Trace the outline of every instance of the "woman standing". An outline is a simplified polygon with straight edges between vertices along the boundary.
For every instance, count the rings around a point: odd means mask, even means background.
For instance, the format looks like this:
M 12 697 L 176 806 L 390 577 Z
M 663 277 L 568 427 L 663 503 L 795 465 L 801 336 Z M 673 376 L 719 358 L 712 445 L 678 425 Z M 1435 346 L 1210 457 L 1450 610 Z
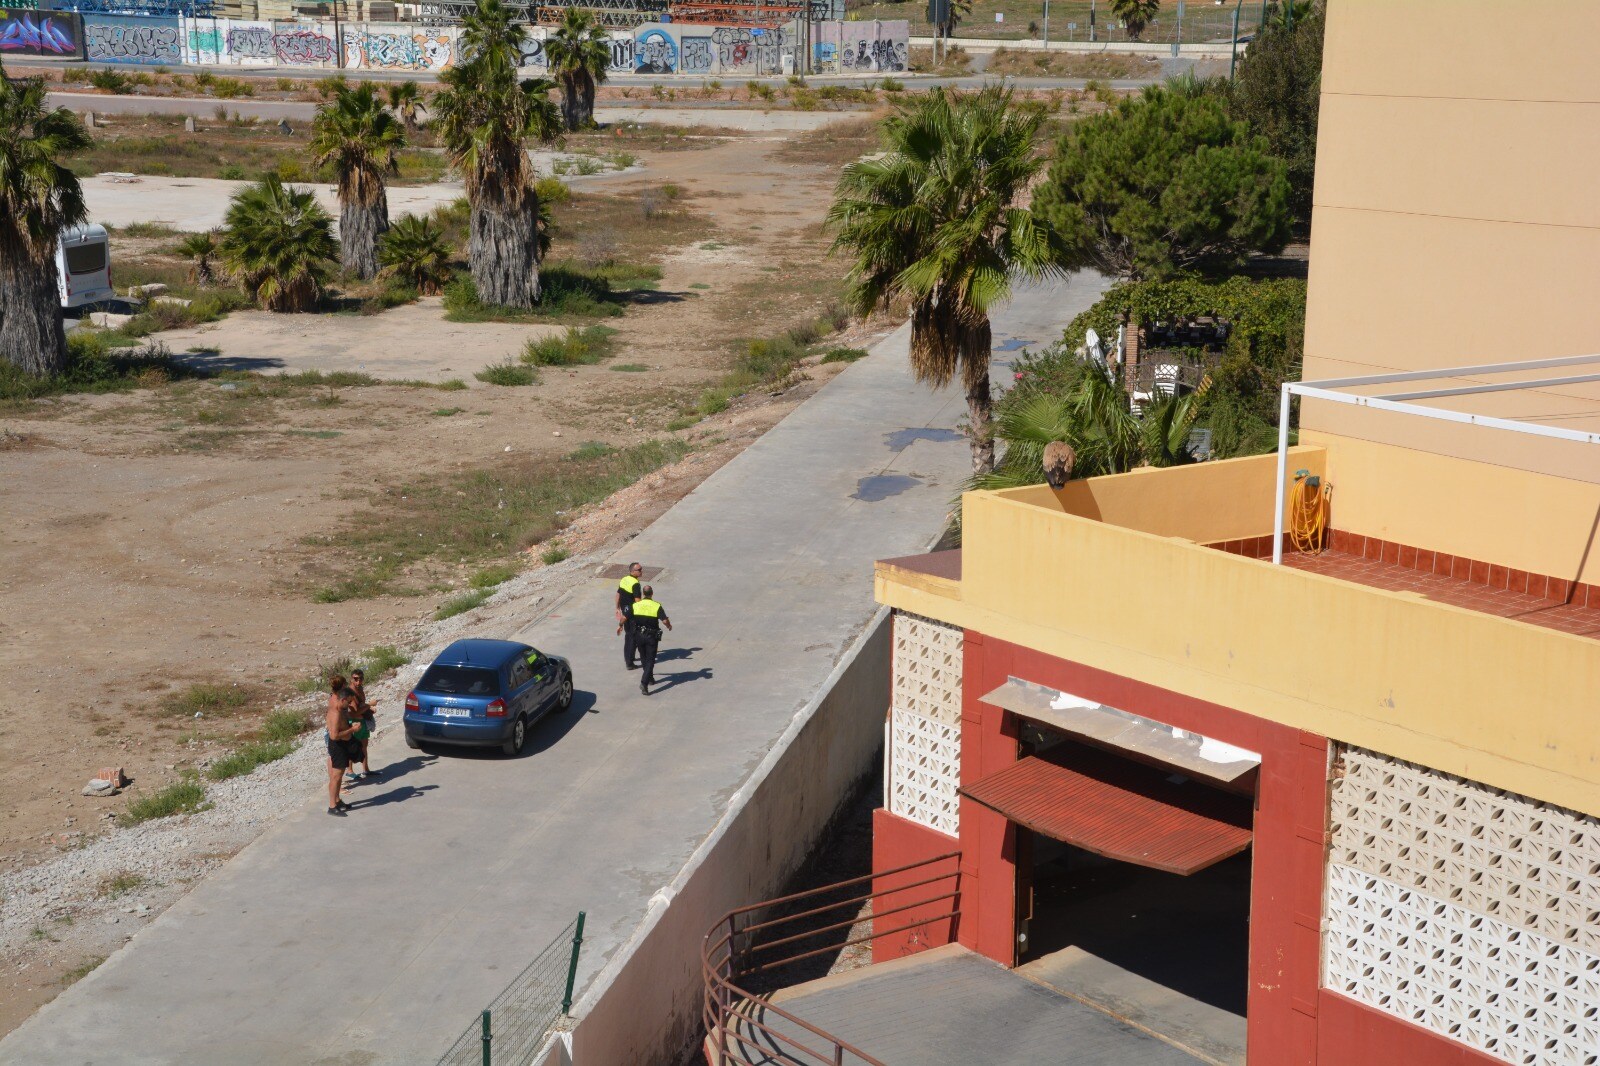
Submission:
M 356 715 L 359 720 L 353 742 L 359 749 L 359 758 L 363 768 L 357 772 L 352 765 L 348 780 L 355 781 L 377 778 L 378 774 L 371 769 L 368 759 L 368 752 L 371 735 L 375 728 L 375 714 L 367 699 L 364 688 L 364 671 L 359 668 L 351 671 L 349 685 L 355 696 Z

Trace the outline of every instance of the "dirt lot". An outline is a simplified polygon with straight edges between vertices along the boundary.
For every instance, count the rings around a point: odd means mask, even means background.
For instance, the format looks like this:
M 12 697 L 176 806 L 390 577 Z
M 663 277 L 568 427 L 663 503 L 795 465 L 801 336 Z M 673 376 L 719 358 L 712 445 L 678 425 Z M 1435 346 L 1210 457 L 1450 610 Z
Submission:
M 0 512 L 6 515 L 6 550 L 0 560 L 0 671 L 0 781 L 8 801 L 0 829 L 0 872 L 40 862 L 106 830 L 115 814 L 254 733 L 266 711 L 326 664 L 384 643 L 406 645 L 405 631 L 492 560 L 538 568 L 540 549 L 464 547 L 456 558 L 435 553 L 383 587 L 408 592 L 316 602 L 331 575 L 374 564 L 354 547 L 364 527 L 405 521 L 408 486 L 424 484 L 448 498 L 451 478 L 482 485 L 598 442 L 624 449 L 652 440 L 681 440 L 689 456 L 586 513 L 589 519 L 554 541 L 575 554 L 640 528 L 844 365 L 812 360 L 777 395 L 761 390 L 696 423 L 696 399 L 722 379 L 742 338 L 765 337 L 816 319 L 836 302 L 844 263 L 826 257 L 820 222 L 836 172 L 838 136 L 822 165 L 776 135 L 703 139 L 697 148 L 640 152 L 642 169 L 602 178 L 612 211 L 670 183 L 679 187 L 680 216 L 642 227 L 662 240 L 640 251 L 664 271 L 656 288 L 613 319 L 615 354 L 595 365 L 544 367 L 533 387 L 485 386 L 469 374 L 549 325 L 447 324 L 436 300 L 367 317 L 234 315 L 201 334 L 170 336 L 175 351 L 201 341 L 243 358 L 335 324 L 347 341 L 322 345 L 298 363 L 325 371 L 368 369 L 410 351 L 469 381 L 464 391 L 386 384 L 344 388 L 182 380 L 133 392 L 0 405 Z M 80 963 L 51 938 L 0 943 L 0 1034 L 10 1029 L 59 987 L 39 977 Z M 555 255 L 582 240 L 640 243 L 639 220 L 579 212 L 558 236 Z M 135 784 L 116 799 L 85 799 L 78 793 L 97 766 L 122 765 Z M 194 683 L 213 683 L 237 696 L 210 702 L 193 700 Z M 829 344 L 865 343 L 858 330 Z M 395 376 L 439 378 L 412 367 Z

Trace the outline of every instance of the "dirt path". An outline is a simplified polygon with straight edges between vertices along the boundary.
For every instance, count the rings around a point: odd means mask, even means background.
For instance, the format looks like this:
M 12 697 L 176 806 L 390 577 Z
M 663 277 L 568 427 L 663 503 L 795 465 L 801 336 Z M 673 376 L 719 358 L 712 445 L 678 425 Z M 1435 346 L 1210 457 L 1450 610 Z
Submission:
M 600 179 L 606 191 L 630 198 L 671 183 L 705 226 L 688 244 L 656 250 L 665 274 L 657 290 L 616 320 L 620 353 L 602 365 L 546 370 L 531 388 L 472 387 L 458 392 L 392 385 L 243 397 L 216 381 L 182 382 L 126 394 L 83 396 L 0 410 L 0 514 L 7 515 L 0 574 L 0 689 L 10 695 L 0 719 L 0 876 L 64 855 L 103 831 L 130 799 L 148 795 L 249 736 L 266 710 L 324 664 L 381 644 L 406 644 L 442 598 L 461 588 L 472 567 L 444 560 L 421 595 L 315 603 L 309 597 L 329 553 L 309 542 L 369 513 L 374 494 L 421 474 L 470 474 L 522 456 L 563 455 L 589 439 L 620 446 L 669 435 L 666 424 L 722 373 L 739 337 L 769 335 L 813 318 L 836 299 L 842 264 L 826 260 L 819 225 L 836 174 L 831 165 L 797 164 L 783 152 L 785 134 L 706 142 L 705 149 L 642 153 L 644 170 Z M 355 369 L 394 361 L 394 377 L 470 377 L 470 369 L 503 357 L 549 326 L 461 325 L 443 340 L 424 331 L 444 328 L 437 305 L 424 304 L 370 318 L 292 319 L 244 313 L 200 332 L 164 335 L 175 348 L 218 343 L 225 358 L 280 357 L 290 368 Z M 58 992 L 60 975 L 115 946 L 218 858 L 260 831 L 254 823 L 238 827 L 224 846 L 202 834 L 177 846 L 180 874 L 167 877 L 150 913 L 126 914 L 114 930 L 71 925 L 72 915 L 109 904 L 93 878 L 61 885 L 59 913 L 41 935 L 9 928 L 0 939 L 0 1034 Z M 687 459 L 598 505 L 562 541 L 576 554 L 615 542 L 639 529 L 780 418 L 840 367 L 809 367 L 807 379 L 778 396 L 758 395 L 677 434 L 695 449 Z M 242 687 L 245 706 L 196 719 L 161 704 L 195 681 Z M 97 766 L 121 765 L 136 783 L 116 800 L 86 799 L 78 793 Z M 307 337 L 333 321 L 338 339 Z

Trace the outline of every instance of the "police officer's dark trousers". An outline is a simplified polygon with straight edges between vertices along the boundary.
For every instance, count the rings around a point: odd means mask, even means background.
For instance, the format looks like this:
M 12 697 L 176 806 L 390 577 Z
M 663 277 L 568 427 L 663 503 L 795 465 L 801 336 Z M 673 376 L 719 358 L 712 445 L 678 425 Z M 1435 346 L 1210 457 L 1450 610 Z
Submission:
M 656 683 L 653 672 L 660 640 L 660 630 L 641 629 L 637 636 L 637 645 L 642 668 L 641 685 L 646 686 Z
M 626 618 L 623 628 L 624 642 L 623 652 L 626 666 L 630 669 L 636 667 L 638 638 L 634 625 L 631 618 Z

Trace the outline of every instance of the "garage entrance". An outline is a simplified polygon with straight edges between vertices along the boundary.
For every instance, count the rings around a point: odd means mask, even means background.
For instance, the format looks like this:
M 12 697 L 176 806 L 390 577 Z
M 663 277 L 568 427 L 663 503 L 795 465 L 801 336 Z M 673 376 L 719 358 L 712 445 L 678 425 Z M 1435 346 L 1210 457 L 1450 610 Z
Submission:
M 1121 749 L 1027 719 L 1020 730 L 1020 761 L 961 790 L 968 797 L 1006 816 L 1014 828 L 1017 884 L 1016 960 L 1019 974 L 1098 1007 L 1213 1063 L 1244 1063 L 1255 768 L 1206 777 L 1209 766 L 1180 766 L 1151 752 L 1148 743 Z M 1155 725 L 1165 739 L 1175 731 Z

